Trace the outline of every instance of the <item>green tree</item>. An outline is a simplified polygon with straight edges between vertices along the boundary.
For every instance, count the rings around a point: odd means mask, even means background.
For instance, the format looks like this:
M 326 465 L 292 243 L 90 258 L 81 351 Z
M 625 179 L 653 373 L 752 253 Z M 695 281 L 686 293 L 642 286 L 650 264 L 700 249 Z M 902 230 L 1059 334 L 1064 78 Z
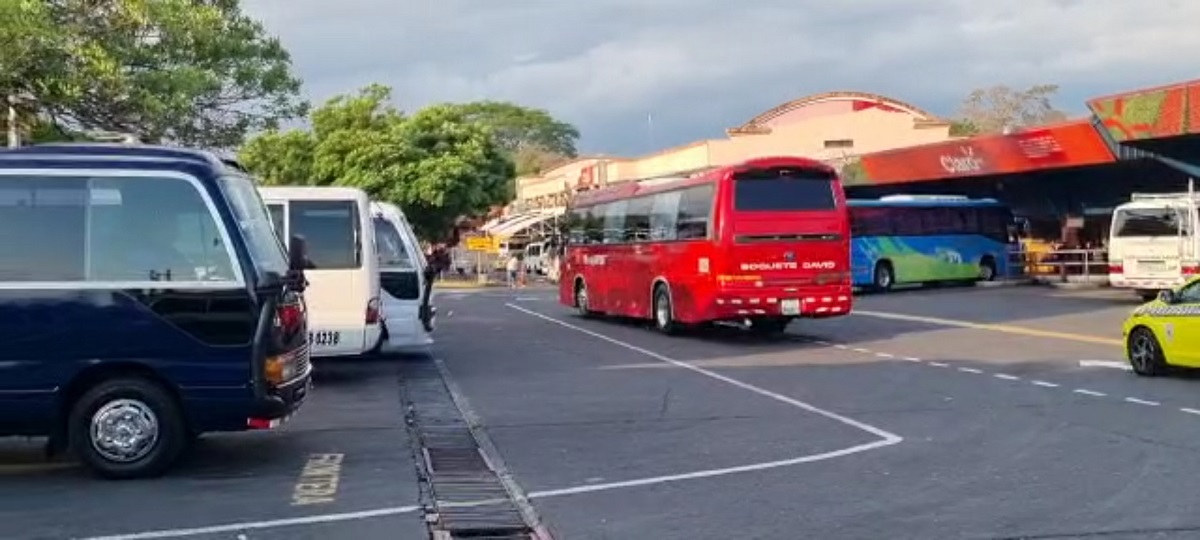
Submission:
M 103 130 L 133 133 L 145 140 L 169 140 L 187 144 L 224 148 L 238 146 L 249 131 L 274 127 L 279 121 L 302 115 L 306 105 L 297 98 L 301 82 L 290 73 L 290 57 L 279 41 L 267 35 L 261 24 L 243 14 L 237 0 L 7 0 L 0 7 L 0 89 L 0 95 L 21 97 L 21 116 L 29 122 L 49 122 L 71 131 Z
M 860 159 L 855 158 L 842 166 L 840 170 L 840 175 L 843 181 L 849 183 L 861 179 L 865 177 L 865 171 Z
M 950 135 L 956 137 L 967 137 L 979 134 L 979 129 L 969 120 L 952 120 L 949 132 Z
M 389 105 L 391 95 L 387 86 L 371 85 L 352 95 L 335 97 L 311 113 L 312 130 L 263 133 L 244 144 L 239 156 L 243 165 L 270 184 L 354 186 L 362 189 L 376 199 L 400 204 L 420 236 L 430 239 L 446 239 L 458 217 L 476 215 L 512 199 L 511 181 L 516 171 L 507 151 L 498 144 L 490 127 L 475 120 L 463 105 L 439 104 L 406 115 Z
M 537 174 L 565 160 L 578 156 L 576 145 L 580 134 L 577 128 L 568 123 L 557 120 L 547 111 L 506 102 L 482 101 L 462 105 L 461 109 L 469 120 L 484 124 L 490 128 L 497 142 L 512 158 L 517 165 L 517 175 Z
M 999 133 L 1009 128 L 1016 129 L 1065 120 L 1067 115 L 1054 107 L 1052 102 L 1059 89 L 1058 85 L 1046 84 L 1038 84 L 1022 90 L 1000 85 L 974 90 L 962 102 L 957 119 L 962 128 L 967 128 L 966 135 L 981 133 Z

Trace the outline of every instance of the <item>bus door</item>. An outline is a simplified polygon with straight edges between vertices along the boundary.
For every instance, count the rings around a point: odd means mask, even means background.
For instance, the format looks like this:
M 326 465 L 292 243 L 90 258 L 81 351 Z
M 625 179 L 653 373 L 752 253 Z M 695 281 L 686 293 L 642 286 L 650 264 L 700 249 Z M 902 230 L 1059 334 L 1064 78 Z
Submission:
M 627 292 L 624 311 L 627 315 L 637 317 L 647 317 L 651 316 L 652 296 L 652 283 L 656 275 L 655 259 L 657 254 L 654 244 L 649 243 L 651 239 L 651 215 L 655 199 L 649 195 L 630 199 L 626 208 L 625 236 L 629 251 L 625 261 L 626 269 L 623 276 L 627 283 Z
M 602 219 L 602 243 L 585 262 L 589 268 L 588 274 L 589 302 L 598 310 L 613 313 L 625 313 L 632 293 L 630 289 L 632 284 L 628 274 L 631 269 L 629 259 L 634 247 L 627 241 L 626 226 L 626 210 L 628 206 L 628 200 L 618 200 L 601 206 L 604 212 Z
M 379 336 L 379 300 L 372 286 L 378 263 L 374 251 L 373 236 L 361 222 L 368 208 L 361 208 L 356 200 L 289 199 L 286 203 L 287 234 L 301 236 L 306 243 L 310 267 L 305 273 L 311 285 L 304 294 L 310 310 L 313 356 L 357 355 L 374 348 Z

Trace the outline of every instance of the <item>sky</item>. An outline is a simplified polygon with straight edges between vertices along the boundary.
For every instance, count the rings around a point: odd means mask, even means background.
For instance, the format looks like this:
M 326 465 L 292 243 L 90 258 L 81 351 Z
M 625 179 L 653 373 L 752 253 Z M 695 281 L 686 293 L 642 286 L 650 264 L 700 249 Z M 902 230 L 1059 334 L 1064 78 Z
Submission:
M 1200 49 L 1200 2 L 1193 0 L 1024 0 L 1002 3 L 967 0 L 740 0 L 242 0 L 245 11 L 259 20 L 290 49 L 297 74 L 304 80 L 306 97 L 316 103 L 374 82 L 392 86 L 397 107 L 410 111 L 435 102 L 495 99 L 544 109 L 581 129 L 581 153 L 633 156 L 713 137 L 781 103 L 819 92 L 852 90 L 883 94 L 948 117 L 972 89 L 996 85 L 1060 84 L 1059 109 L 1082 115 L 1086 98 L 1200 77 L 1194 52 Z

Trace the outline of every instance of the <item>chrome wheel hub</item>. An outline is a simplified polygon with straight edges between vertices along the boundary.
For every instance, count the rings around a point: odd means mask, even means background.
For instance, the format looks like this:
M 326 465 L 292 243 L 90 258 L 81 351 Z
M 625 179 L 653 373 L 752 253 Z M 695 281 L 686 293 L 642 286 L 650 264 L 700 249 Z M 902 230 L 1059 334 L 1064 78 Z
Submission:
M 656 319 L 660 327 L 666 327 L 670 322 L 670 315 L 669 304 L 665 300 L 661 299 L 656 303 Z
M 159 438 L 159 425 L 157 417 L 149 406 L 141 401 L 130 399 L 118 399 L 105 404 L 94 413 L 91 420 L 90 433 L 91 444 L 94 450 L 107 460 L 123 463 L 133 462 L 143 458 L 153 449 Z

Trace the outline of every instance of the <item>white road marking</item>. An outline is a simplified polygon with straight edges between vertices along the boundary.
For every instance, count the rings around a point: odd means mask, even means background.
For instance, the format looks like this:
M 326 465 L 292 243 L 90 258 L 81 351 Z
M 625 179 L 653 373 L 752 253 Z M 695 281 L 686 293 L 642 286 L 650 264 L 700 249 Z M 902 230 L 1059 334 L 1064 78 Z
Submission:
M 878 357 L 883 358 L 895 358 L 895 356 L 891 354 L 887 353 L 877 352 L 874 354 Z
M 856 309 L 850 315 L 855 316 L 862 316 L 922 323 L 943 326 L 983 330 L 1029 336 L 1111 345 L 1124 346 L 1124 340 L 1099 336 L 1042 330 L 1033 328 L 999 324 L 988 324 L 896 313 L 861 310 Z
M 863 348 L 852 348 L 853 351 L 865 354 L 871 354 L 872 352 L 871 350 Z
M 1132 371 L 1132 367 L 1128 363 L 1119 361 L 1093 360 L 1079 360 L 1079 367 L 1095 367 L 1115 369 L 1128 371 Z
M 824 346 L 828 346 L 832 345 L 832 343 L 827 341 L 821 340 L 813 340 L 812 343 Z
M 944 368 L 949 367 L 949 365 L 945 363 L 940 362 L 936 362 L 930 361 L 932 362 L 928 362 L 928 365 L 935 367 Z
M 1161 404 L 1158 402 L 1144 400 L 1137 398 L 1129 397 L 1125 397 L 1124 401 L 1131 403 L 1150 406 L 1158 406 Z
M 234 523 L 192 528 L 168 529 L 128 534 L 90 537 L 79 540 L 152 540 L 238 532 L 291 526 L 317 524 L 359 520 L 418 512 L 420 506 L 401 506 L 353 512 L 321 514 L 292 518 Z
M 1008 374 L 1002 373 L 997 373 L 993 375 L 996 378 L 1006 380 L 1015 381 L 1020 380 L 1020 377 Z
M 558 496 L 664 483 L 770 469 L 837 458 L 889 446 L 903 442 L 903 437 L 874 426 L 798 400 L 686 362 L 674 359 L 653 351 L 555 318 L 508 302 L 507 307 L 556 325 L 572 330 L 649 357 L 731 385 L 762 396 L 858 429 L 877 436 L 880 440 L 838 450 L 794 458 L 719 469 L 703 470 L 680 474 L 564 488 L 530 493 L 531 498 Z
M 905 357 L 900 357 L 904 360 L 911 362 L 923 362 L 923 360 L 919 358 L 908 356 L 903 356 Z
M 962 372 L 976 374 L 982 374 L 983 371 L 975 368 L 963 367 L 959 367 L 958 370 Z
M 1200 415 L 1200 410 L 1195 409 L 1191 408 L 1180 408 L 1179 410 L 1182 412 L 1195 415 Z
M 849 347 L 845 345 L 841 344 L 835 344 L 834 347 L 841 350 L 845 350 L 849 349 Z
M 1060 385 L 1053 383 L 1039 380 L 1035 380 L 1030 382 L 1037 386 L 1049 388 L 1056 388 L 1060 386 Z
M 1105 397 L 1106 395 L 1104 393 L 1086 389 L 1076 389 L 1072 391 L 1075 393 L 1092 396 L 1099 397 Z

